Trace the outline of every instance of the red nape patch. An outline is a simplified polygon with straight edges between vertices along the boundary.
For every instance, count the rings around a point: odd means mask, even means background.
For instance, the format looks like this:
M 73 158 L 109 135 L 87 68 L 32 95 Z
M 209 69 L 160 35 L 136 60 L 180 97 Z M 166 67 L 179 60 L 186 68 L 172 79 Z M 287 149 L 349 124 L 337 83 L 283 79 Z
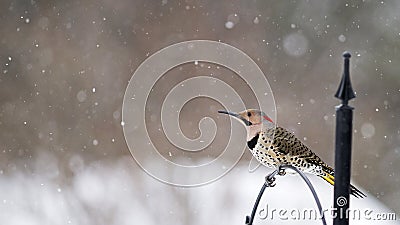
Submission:
M 267 116 L 263 116 L 264 119 L 271 122 L 272 123 L 273 123 L 272 119 Z

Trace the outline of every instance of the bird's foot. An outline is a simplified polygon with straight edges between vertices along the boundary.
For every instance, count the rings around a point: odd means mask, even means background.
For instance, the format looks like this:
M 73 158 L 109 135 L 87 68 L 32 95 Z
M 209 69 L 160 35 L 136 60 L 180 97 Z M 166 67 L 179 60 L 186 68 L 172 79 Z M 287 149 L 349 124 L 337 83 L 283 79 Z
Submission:
M 268 185 L 270 187 L 274 187 L 276 185 L 275 182 L 276 178 L 275 177 L 274 178 L 275 174 L 270 174 L 265 177 L 265 181 Z
M 266 176 L 265 178 L 265 182 L 266 182 L 268 186 L 273 187 L 276 185 L 275 182 L 276 178 L 274 177 L 277 175 L 284 176 L 286 173 L 285 169 L 280 166 L 278 168 L 271 173 Z
M 286 172 L 285 169 L 281 168 L 279 168 L 278 171 L 278 175 L 283 176 L 287 173 Z
M 269 174 L 265 177 L 265 181 L 269 187 L 274 187 L 276 185 L 275 182 L 276 178 L 275 177 L 277 174 L 279 170 L 274 170 L 273 172 Z

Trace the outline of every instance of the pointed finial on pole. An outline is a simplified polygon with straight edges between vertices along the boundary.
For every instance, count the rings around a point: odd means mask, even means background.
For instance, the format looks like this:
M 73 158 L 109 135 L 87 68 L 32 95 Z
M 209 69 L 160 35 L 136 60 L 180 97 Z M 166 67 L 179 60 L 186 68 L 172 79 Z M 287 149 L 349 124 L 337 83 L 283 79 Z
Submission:
M 347 51 L 343 53 L 344 61 L 344 70 L 340 84 L 335 96 L 336 97 L 342 100 L 342 105 L 347 105 L 349 100 L 350 100 L 356 97 L 353 91 L 350 79 L 349 64 L 349 60 L 351 56 L 351 54 Z
M 351 56 L 349 52 L 344 52 L 343 56 L 344 58 L 344 72 L 337 92 L 334 96 L 342 100 L 342 104 L 336 107 L 336 123 L 335 158 L 335 176 L 336 178 L 334 184 L 334 206 L 335 212 L 341 215 L 334 217 L 333 222 L 334 225 L 349 225 L 349 215 L 347 215 L 350 203 L 350 190 L 351 164 L 352 142 L 352 136 L 353 130 L 352 126 L 353 116 L 353 107 L 348 106 L 348 101 L 355 97 L 350 81 L 349 68 L 349 59 Z M 345 200 L 344 204 L 339 200 Z

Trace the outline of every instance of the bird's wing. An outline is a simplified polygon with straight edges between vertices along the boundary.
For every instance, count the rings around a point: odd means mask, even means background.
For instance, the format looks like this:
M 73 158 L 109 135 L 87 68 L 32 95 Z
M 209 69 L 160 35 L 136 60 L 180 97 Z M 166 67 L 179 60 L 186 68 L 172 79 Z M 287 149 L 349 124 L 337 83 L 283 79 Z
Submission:
M 284 141 L 285 141 L 287 150 L 286 153 L 288 154 L 292 153 L 295 155 L 316 166 L 320 166 L 323 170 L 329 174 L 334 175 L 334 170 L 328 165 L 310 149 L 296 137 L 295 138 L 294 134 L 283 128 L 281 128 L 280 131 Z
M 308 156 L 303 158 L 306 160 L 306 161 L 314 165 L 319 166 L 321 167 L 324 172 L 328 173 L 328 174 L 333 176 L 334 174 L 334 169 L 332 168 L 328 165 L 320 158 L 314 153 L 312 153 Z
M 285 138 L 279 137 L 275 137 L 273 143 L 274 148 L 279 152 L 286 155 L 286 153 L 287 155 L 289 151 L 288 144 L 287 146 L 288 140 Z

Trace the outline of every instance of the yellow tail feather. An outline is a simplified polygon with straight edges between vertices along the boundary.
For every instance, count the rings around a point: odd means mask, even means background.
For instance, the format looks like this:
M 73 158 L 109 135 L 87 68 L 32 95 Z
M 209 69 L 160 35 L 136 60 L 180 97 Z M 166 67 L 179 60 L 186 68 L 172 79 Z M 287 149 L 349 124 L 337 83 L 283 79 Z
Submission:
M 334 177 L 332 175 L 328 174 L 324 175 L 326 176 L 322 176 L 322 178 L 332 185 L 334 185 Z
M 358 189 L 352 185 L 350 183 L 350 194 L 351 194 L 356 197 L 358 198 L 362 198 L 367 196 Z M 325 175 L 320 177 L 324 178 L 323 179 L 332 185 L 334 185 L 334 180 L 335 180 L 334 176 L 329 173 L 325 173 Z

